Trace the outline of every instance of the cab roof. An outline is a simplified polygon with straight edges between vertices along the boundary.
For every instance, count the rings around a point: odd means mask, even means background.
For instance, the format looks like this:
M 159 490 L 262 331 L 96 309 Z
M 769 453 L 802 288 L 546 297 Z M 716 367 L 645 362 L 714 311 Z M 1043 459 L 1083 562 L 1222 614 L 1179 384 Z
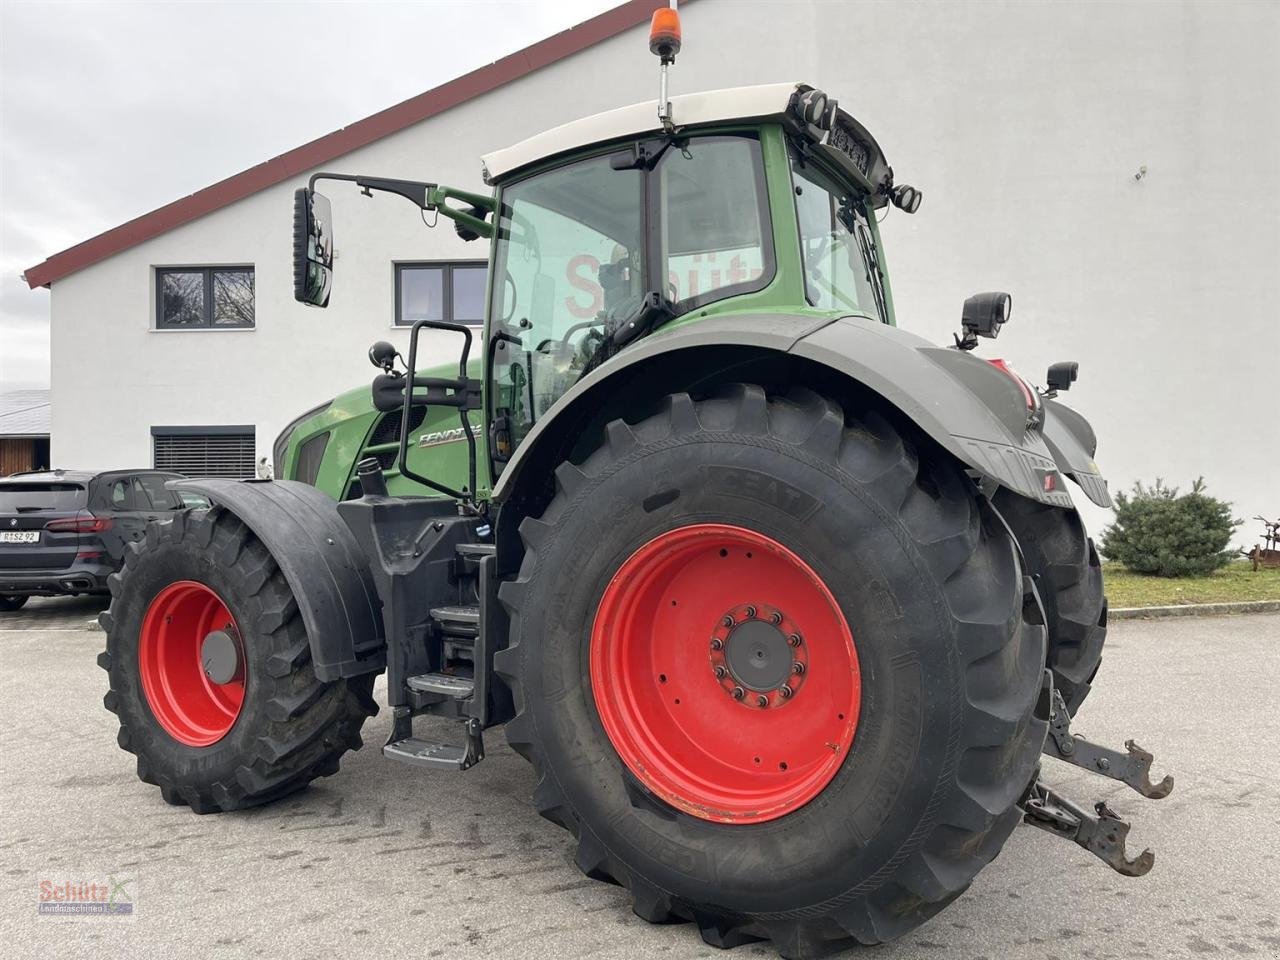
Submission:
M 676 128 L 766 119 L 784 120 L 816 143 L 828 147 L 845 165 L 854 169 L 873 188 L 886 189 L 892 185 L 892 173 L 870 133 L 843 110 L 835 109 L 831 121 L 822 127 L 802 120 L 803 100 L 816 95 L 827 98 L 813 87 L 797 81 L 721 89 L 672 97 L 672 114 Z M 610 110 L 552 128 L 504 149 L 494 151 L 482 157 L 485 181 L 496 183 L 538 162 L 598 144 L 661 132 L 662 126 L 658 118 L 657 99 Z

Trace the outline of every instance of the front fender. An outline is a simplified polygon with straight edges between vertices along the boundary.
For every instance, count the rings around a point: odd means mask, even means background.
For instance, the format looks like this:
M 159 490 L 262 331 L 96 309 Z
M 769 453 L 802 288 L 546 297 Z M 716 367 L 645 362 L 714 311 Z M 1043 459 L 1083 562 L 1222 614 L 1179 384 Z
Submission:
M 365 555 L 337 511 L 337 502 L 311 485 L 295 481 L 236 481 L 224 479 L 172 480 L 166 486 L 200 492 L 244 522 L 267 548 L 286 579 L 297 603 L 308 638 L 316 677 L 325 682 L 381 670 L 385 667 L 385 647 L 378 594 Z

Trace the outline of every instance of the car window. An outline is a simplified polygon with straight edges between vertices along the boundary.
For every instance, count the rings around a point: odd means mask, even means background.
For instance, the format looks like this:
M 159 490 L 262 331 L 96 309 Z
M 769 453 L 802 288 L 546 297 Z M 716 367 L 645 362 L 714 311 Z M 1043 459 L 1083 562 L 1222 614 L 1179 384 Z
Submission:
M 0 484 L 0 512 L 14 512 L 22 510 L 37 510 L 41 509 L 60 510 L 72 509 L 85 505 L 86 491 L 83 485 L 64 482 L 28 481 L 7 481 Z
M 134 510 L 131 479 L 126 477 L 112 481 L 108 494 L 109 503 L 111 508 L 117 510 Z
M 166 511 L 180 509 L 183 504 L 174 492 L 166 489 L 164 485 L 166 477 L 156 474 L 143 474 L 137 478 L 153 509 Z
M 107 493 L 110 509 L 124 511 L 139 511 L 152 509 L 145 492 L 139 484 L 136 477 L 128 476 L 113 479 Z

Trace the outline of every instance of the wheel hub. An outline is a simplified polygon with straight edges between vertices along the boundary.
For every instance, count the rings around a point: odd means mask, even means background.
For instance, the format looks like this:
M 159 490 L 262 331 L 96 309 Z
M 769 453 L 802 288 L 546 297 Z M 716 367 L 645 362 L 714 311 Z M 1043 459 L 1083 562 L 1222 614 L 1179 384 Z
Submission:
M 712 633 L 710 648 L 710 665 L 714 676 L 723 691 L 742 706 L 752 709 L 766 709 L 790 703 L 803 684 L 808 664 L 808 652 L 798 627 L 784 612 L 766 603 L 737 605 L 721 617 Z
M 214 684 L 227 684 L 241 676 L 241 667 L 239 645 L 229 629 L 212 631 L 205 636 L 201 646 L 201 663 L 206 677 Z

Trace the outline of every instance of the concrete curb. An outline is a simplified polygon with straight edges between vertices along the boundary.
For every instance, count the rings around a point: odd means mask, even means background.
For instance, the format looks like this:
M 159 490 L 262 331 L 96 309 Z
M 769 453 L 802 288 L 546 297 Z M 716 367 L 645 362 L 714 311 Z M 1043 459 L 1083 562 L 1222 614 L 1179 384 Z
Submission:
M 1132 608 L 1113 608 L 1108 611 L 1108 620 L 1153 619 L 1181 617 L 1233 615 L 1255 613 L 1280 612 L 1280 599 L 1259 601 L 1193 604 Z

